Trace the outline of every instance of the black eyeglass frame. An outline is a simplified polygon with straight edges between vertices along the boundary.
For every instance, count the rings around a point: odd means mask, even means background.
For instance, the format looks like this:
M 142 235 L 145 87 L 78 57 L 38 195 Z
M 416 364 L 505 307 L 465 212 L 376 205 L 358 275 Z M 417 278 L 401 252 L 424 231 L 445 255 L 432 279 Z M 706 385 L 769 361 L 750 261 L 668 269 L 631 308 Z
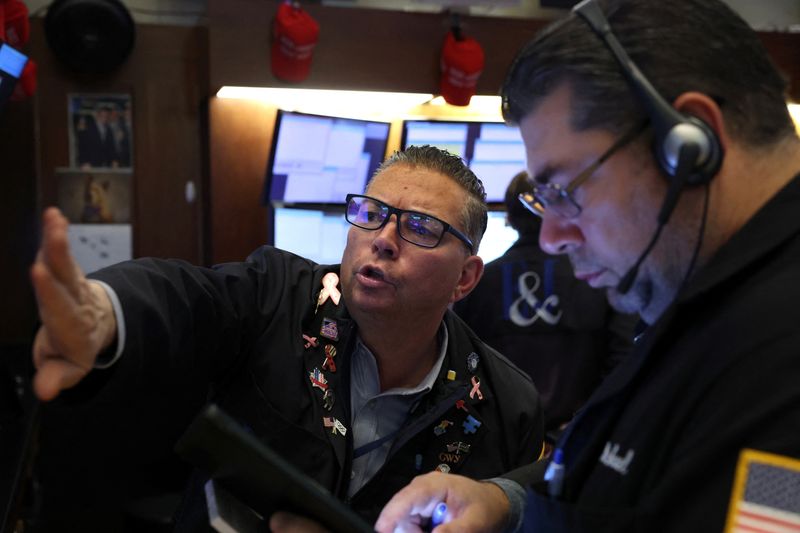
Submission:
M 574 191 L 589 179 L 597 170 L 604 163 L 619 150 L 634 140 L 648 125 L 650 121 L 643 121 L 626 132 L 590 165 L 578 174 L 565 186 L 552 183 L 541 183 L 533 182 L 533 192 L 524 192 L 519 194 L 518 198 L 527 209 L 537 216 L 543 217 L 546 209 L 550 208 L 558 215 L 567 219 L 577 218 L 582 211 L 582 206 L 575 200 L 573 195 Z M 548 194 L 551 198 L 547 198 Z
M 436 217 L 429 214 L 416 211 L 399 209 L 373 197 L 365 195 L 350 193 L 346 197 L 345 218 L 347 222 L 356 227 L 370 231 L 381 229 L 386 225 L 393 214 L 396 215 L 397 221 L 396 225 L 398 236 L 405 241 L 423 248 L 435 248 L 440 244 L 446 232 L 450 233 L 460 240 L 469 250 L 471 254 L 474 254 L 474 245 L 471 239 L 448 223 Z M 427 245 L 410 240 L 402 234 L 401 223 L 402 214 L 406 214 L 419 215 L 434 220 L 442 225 L 442 231 L 435 244 Z M 387 215 L 377 227 L 366 227 L 350 220 L 348 207 L 353 198 L 363 198 L 374 202 L 380 206 L 386 208 Z

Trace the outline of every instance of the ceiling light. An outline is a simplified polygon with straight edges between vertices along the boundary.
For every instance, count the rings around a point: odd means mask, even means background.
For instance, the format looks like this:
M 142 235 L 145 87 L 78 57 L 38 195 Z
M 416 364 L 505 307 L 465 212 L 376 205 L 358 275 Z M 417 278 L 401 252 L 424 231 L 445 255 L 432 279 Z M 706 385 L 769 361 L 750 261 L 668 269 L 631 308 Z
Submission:
M 263 101 L 285 110 L 353 118 L 363 118 L 377 120 L 390 120 L 404 113 L 408 110 L 431 100 L 433 94 L 366 91 L 324 90 L 314 89 L 269 88 L 224 86 L 218 91 L 217 96 L 221 98 L 252 99 Z

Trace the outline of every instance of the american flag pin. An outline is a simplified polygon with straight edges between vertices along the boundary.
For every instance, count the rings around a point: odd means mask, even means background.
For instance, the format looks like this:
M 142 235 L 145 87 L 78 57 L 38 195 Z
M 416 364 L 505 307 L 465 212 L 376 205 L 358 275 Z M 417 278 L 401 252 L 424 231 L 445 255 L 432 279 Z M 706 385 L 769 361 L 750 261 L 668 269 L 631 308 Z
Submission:
M 324 375 L 319 368 L 314 368 L 314 370 L 309 373 L 309 378 L 313 387 L 319 388 L 324 391 L 326 391 L 328 387 L 327 380 Z

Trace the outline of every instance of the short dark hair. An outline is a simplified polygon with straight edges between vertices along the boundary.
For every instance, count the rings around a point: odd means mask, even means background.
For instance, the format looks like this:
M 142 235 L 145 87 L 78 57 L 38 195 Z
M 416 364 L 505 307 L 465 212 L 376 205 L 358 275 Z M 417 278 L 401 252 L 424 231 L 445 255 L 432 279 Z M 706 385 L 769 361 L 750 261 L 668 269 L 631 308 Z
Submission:
M 427 145 L 421 146 L 410 146 L 402 151 L 396 151 L 379 166 L 373 177 L 395 164 L 403 164 L 413 167 L 419 167 L 442 174 L 450 178 L 460 185 L 468 194 L 467 201 L 462 209 L 462 223 L 464 227 L 464 231 L 474 244 L 473 253 L 477 253 L 479 245 L 487 226 L 487 210 L 485 190 L 481 181 L 464 162 L 461 158 L 442 149 Z
M 757 35 L 732 9 L 719 0 L 598 0 L 599 4 L 617 37 L 630 56 L 666 100 L 671 102 L 685 91 L 700 91 L 719 102 L 732 137 L 754 147 L 767 145 L 795 132 L 786 104 L 786 81 L 773 64 Z M 541 100 L 564 82 L 568 83 L 573 91 L 571 124 L 574 129 L 602 128 L 619 134 L 643 118 L 645 110 L 631 89 L 614 58 L 588 24 L 577 15 L 572 15 L 549 26 L 519 52 L 508 72 L 502 91 L 504 116 L 510 123 L 517 123 L 534 110 Z
M 533 193 L 533 185 L 527 172 L 521 171 L 513 177 L 508 186 L 505 193 L 505 203 L 508 221 L 511 227 L 519 232 L 520 235 L 538 235 L 541 225 L 541 219 L 529 211 L 522 203 L 519 198 L 520 193 Z

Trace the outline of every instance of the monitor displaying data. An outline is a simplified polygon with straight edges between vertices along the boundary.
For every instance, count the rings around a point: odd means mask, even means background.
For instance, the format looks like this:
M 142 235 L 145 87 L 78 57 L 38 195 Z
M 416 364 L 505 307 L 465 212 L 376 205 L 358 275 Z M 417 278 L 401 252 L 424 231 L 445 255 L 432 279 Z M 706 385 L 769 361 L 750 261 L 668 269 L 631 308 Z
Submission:
M 335 264 L 340 262 L 347 238 L 347 233 L 351 226 L 345 219 L 343 210 L 323 210 L 280 207 L 275 207 L 274 211 L 273 236 L 273 246 L 292 252 L 321 264 Z M 486 263 L 502 255 L 517 239 L 517 232 L 505 224 L 505 211 L 489 211 L 487 230 L 480 245 L 479 254 Z
M 506 188 L 511 180 L 517 173 L 526 169 L 526 158 L 524 146 L 518 128 L 502 123 L 455 121 L 409 120 L 403 123 L 401 149 L 413 145 L 432 145 L 446 150 L 462 158 L 484 184 L 488 202 L 497 203 L 503 202 Z
M 309 203 L 318 204 L 344 204 L 346 193 L 363 193 L 368 179 L 384 159 L 390 127 L 390 123 L 279 111 L 273 134 L 273 142 L 267 173 L 265 200 L 285 204 Z
M 488 211 L 487 229 L 481 242 L 478 255 L 487 263 L 502 256 L 518 238 L 518 232 L 510 226 L 506 224 L 506 211 Z

